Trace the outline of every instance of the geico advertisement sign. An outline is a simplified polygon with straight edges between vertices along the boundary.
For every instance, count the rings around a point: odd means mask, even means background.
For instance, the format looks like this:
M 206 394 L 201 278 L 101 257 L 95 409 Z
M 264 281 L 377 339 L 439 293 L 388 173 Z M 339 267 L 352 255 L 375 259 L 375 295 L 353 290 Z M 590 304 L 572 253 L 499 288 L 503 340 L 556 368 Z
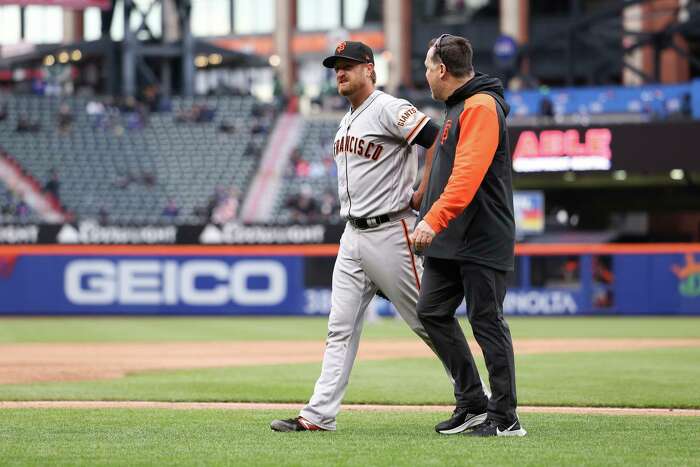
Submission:
M 218 306 L 233 303 L 246 306 L 267 306 L 278 305 L 286 298 L 288 287 L 287 271 L 282 263 L 272 260 L 240 260 L 231 264 L 220 260 L 190 260 L 182 262 L 166 260 L 126 260 L 83 259 L 70 261 L 64 270 L 64 289 L 66 298 L 73 304 L 80 305 L 174 305 L 181 304 L 205 306 Z M 254 278 L 264 286 L 252 288 L 249 281 Z M 202 287 L 202 282 L 207 282 L 209 287 Z

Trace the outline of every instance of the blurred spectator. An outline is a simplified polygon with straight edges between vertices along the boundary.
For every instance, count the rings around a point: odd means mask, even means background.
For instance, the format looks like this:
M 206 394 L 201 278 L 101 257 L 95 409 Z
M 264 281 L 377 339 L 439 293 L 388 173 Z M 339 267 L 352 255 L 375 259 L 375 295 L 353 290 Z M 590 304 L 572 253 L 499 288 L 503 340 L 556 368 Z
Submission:
M 332 157 L 329 154 L 329 156 L 324 157 L 323 162 L 327 176 L 333 179 L 337 178 L 337 165 Z
M 126 189 L 134 180 L 133 174 L 129 171 L 128 173 L 124 174 L 119 174 L 117 178 L 113 183 L 115 187 L 122 189 Z
M 120 110 L 124 114 L 126 128 L 130 130 L 142 130 L 147 124 L 148 116 L 146 107 L 141 103 L 132 97 L 128 97 L 124 102 L 124 104 Z
M 141 117 L 139 113 L 135 112 L 129 112 L 126 116 L 126 128 L 130 130 L 139 130 L 144 128 L 144 122 Z
M 322 161 L 315 160 L 310 163 L 309 172 L 309 176 L 312 178 L 319 178 L 324 177 L 327 175 L 325 166 Z
M 692 109 L 692 97 L 690 93 L 683 93 L 682 100 L 680 109 L 680 113 L 683 117 L 688 119 L 692 118 L 693 114 Z
M 162 216 L 171 220 L 174 220 L 179 214 L 179 208 L 174 198 L 169 198 L 165 206 L 162 211 Z
M 169 99 L 162 94 L 158 85 L 148 85 L 143 92 L 143 100 L 149 112 L 168 112 L 172 110 L 172 105 Z
M 141 175 L 141 182 L 142 182 L 144 186 L 149 187 L 149 188 L 155 186 L 157 182 L 156 177 L 153 173 L 148 171 L 144 171 Z
M 55 168 L 52 168 L 49 175 L 49 179 L 46 183 L 44 187 L 44 192 L 51 195 L 58 201 L 60 198 L 59 194 L 60 186 L 60 182 L 58 174 Z
M 156 185 L 157 181 L 156 176 L 152 172 L 144 171 L 137 175 L 130 171 L 126 173 L 121 172 L 113 183 L 116 188 L 122 189 L 126 189 L 132 184 L 141 185 L 145 187 L 150 188 Z
M 294 148 L 290 156 L 289 163 L 286 170 L 285 175 L 288 178 L 294 177 L 296 173 L 296 166 L 302 158 L 301 152 L 299 148 Z
M 66 103 L 62 103 L 59 108 L 57 119 L 57 124 L 59 132 L 66 133 L 70 131 L 74 118 L 70 106 Z
M 8 108 L 7 103 L 5 103 L 1 106 L 0 107 L 0 121 L 3 121 L 7 119 L 8 115 Z
M 316 222 L 318 221 L 319 213 L 318 206 L 312 195 L 312 190 L 308 185 L 304 185 L 299 194 L 290 196 L 286 203 L 286 206 L 290 211 L 293 222 L 301 224 L 306 224 Z
M 253 124 L 251 128 L 251 134 L 253 135 L 266 134 L 268 129 L 260 119 L 255 119 Z
M 244 153 L 245 156 L 250 157 L 258 158 L 260 156 L 261 148 L 259 144 L 251 139 L 252 140 L 249 140 L 246 146 Z
M 21 198 L 16 205 L 14 214 L 19 220 L 24 221 L 29 217 L 30 211 L 29 207 L 26 202 Z
M 545 118 L 548 121 L 554 118 L 554 106 L 552 100 L 547 96 L 543 96 L 540 102 L 540 106 L 539 111 L 540 116 Z
M 110 222 L 109 213 L 105 207 L 104 206 L 99 209 L 98 214 L 98 223 L 103 226 L 109 225 Z
M 40 124 L 36 121 L 31 121 L 26 113 L 24 113 L 19 116 L 16 128 L 16 132 L 20 133 L 24 132 L 28 132 L 32 133 L 39 132 L 41 128 Z
M 175 123 L 187 123 L 191 121 L 191 108 L 189 111 L 184 109 L 176 112 L 174 119 Z
M 216 207 L 218 203 L 217 195 L 212 195 L 208 198 L 206 206 L 198 206 L 193 209 L 193 214 L 199 218 L 201 223 L 205 223 L 210 222 L 213 212 Z
M 90 100 L 86 105 L 86 113 L 90 119 L 94 128 L 98 128 L 102 127 L 104 123 L 105 113 L 105 106 L 101 101 L 97 100 Z
M 252 116 L 257 119 L 264 116 L 264 108 L 262 104 L 258 102 L 255 102 L 252 107 L 251 112 Z
M 235 125 L 227 120 L 223 120 L 220 124 L 219 127 L 219 131 L 223 133 L 230 134 L 235 134 L 236 130 L 236 129 Z
M 195 123 L 209 123 L 214 120 L 216 111 L 205 104 L 200 105 L 196 107 L 196 112 Z
M 337 214 L 339 209 L 339 204 L 337 199 L 337 195 L 333 192 L 327 190 L 323 194 L 321 198 L 320 211 L 321 215 L 326 218 L 330 218 Z
M 0 216 L 10 218 L 14 215 L 14 195 L 8 191 L 5 195 L 5 199 L 2 200 L 2 204 L 0 206 Z
M 213 121 L 215 117 L 216 111 L 205 104 L 197 104 L 188 110 L 184 109 L 177 112 L 174 120 L 178 123 L 209 123 Z
M 218 204 L 212 213 L 211 220 L 217 224 L 226 224 L 236 219 L 238 213 L 239 203 L 239 192 L 234 186 L 228 190 L 226 195 Z
M 308 161 L 302 158 L 297 161 L 295 168 L 295 173 L 296 177 L 305 178 L 309 176 L 310 172 L 310 165 Z

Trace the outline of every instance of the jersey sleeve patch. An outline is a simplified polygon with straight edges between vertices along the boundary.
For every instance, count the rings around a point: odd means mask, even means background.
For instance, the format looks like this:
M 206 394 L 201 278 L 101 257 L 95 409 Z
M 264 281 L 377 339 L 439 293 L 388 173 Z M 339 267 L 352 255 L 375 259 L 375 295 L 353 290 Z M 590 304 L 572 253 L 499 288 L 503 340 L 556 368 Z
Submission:
M 390 133 L 403 140 L 411 144 L 415 138 L 430 119 L 422 112 L 409 102 L 403 99 L 393 99 L 384 106 L 383 111 L 385 126 Z

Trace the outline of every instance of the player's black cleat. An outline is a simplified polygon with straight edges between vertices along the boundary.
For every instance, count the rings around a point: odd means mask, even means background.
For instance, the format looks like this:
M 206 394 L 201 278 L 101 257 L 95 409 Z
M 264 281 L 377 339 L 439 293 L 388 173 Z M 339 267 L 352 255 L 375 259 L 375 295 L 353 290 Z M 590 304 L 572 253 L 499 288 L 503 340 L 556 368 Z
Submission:
M 486 420 L 485 422 L 466 434 L 468 436 L 482 437 L 501 436 L 506 436 L 521 437 L 527 434 L 526 430 L 522 428 L 518 420 L 510 424 L 506 425 L 499 424 L 493 420 Z
M 306 431 L 328 431 L 312 423 L 300 416 L 290 419 L 283 419 L 273 420 L 270 426 L 273 431 L 283 432 Z
M 462 408 L 458 407 L 454 410 L 451 418 L 435 425 L 435 431 L 439 433 L 448 435 L 453 434 L 458 434 L 483 423 L 487 417 L 486 411 L 477 411 L 480 413 L 473 413 L 467 408 Z

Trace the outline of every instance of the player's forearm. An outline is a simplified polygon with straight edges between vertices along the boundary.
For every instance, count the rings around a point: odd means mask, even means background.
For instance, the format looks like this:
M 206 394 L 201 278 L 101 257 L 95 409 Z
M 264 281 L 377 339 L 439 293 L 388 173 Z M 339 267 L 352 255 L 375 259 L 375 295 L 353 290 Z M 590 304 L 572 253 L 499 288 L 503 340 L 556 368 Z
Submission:
M 436 147 L 437 140 L 436 138 L 436 142 L 425 152 L 425 161 L 421 181 L 418 188 L 414 193 L 411 203 L 411 207 L 415 209 L 419 208 L 421 203 L 429 180 L 432 167 L 433 158 Z

